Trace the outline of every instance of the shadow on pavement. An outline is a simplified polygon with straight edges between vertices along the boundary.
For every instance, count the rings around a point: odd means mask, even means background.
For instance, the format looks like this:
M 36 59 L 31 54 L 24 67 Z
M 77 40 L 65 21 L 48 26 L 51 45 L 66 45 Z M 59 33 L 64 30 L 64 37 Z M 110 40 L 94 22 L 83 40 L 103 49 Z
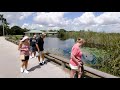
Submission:
M 41 68 L 40 65 L 37 65 L 33 67 L 28 70 L 29 72 L 30 70 L 30 72 L 35 70 L 37 68 Z
M 32 72 L 30 71 L 33 71 L 38 68 L 42 68 L 40 67 L 44 65 L 36 65 L 36 66 L 33 67 L 28 70 L 28 71 Z M 46 64 L 51 61 L 47 59 L 48 60 L 45 60 L 44 66 Z

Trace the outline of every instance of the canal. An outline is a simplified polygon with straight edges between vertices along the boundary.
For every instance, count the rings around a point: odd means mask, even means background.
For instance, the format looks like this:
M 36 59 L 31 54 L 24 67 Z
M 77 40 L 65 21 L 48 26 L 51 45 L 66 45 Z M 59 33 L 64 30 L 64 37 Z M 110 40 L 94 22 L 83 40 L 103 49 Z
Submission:
M 56 37 L 46 37 L 45 40 L 44 47 L 45 51 L 49 51 L 51 53 L 56 54 L 62 56 L 66 58 L 68 58 L 68 61 L 70 59 L 70 55 L 71 49 L 75 42 L 75 40 L 73 39 L 62 40 Z M 84 63 L 89 64 L 95 64 L 96 63 L 96 59 L 94 55 L 90 54 L 85 48 L 80 49 L 83 51 L 82 59 Z

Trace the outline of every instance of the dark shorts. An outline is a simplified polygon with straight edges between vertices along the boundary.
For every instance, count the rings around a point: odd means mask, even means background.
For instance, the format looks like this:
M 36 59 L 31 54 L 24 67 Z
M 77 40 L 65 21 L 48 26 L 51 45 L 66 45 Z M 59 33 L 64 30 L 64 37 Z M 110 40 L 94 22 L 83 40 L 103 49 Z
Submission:
M 29 56 L 25 56 L 25 60 L 23 60 L 21 61 L 25 61 L 29 60 Z
M 30 51 L 35 52 L 36 51 L 36 47 L 34 47 L 30 46 Z

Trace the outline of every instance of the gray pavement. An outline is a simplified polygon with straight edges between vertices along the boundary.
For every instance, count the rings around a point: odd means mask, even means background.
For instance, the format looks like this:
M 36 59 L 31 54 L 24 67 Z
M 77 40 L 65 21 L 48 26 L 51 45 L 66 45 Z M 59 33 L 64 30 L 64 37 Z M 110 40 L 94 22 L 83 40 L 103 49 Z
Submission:
M 18 46 L 8 41 L 6 41 L 4 37 L 0 37 L 0 78 L 69 78 L 69 74 L 67 72 L 63 71 L 61 67 L 50 62 L 49 62 L 46 64 L 42 66 L 39 65 L 38 62 L 37 58 L 33 58 L 29 60 L 28 70 L 31 72 L 29 74 L 23 73 L 20 72 L 20 68 L 21 62 L 19 59 L 19 55 Z M 47 62 L 47 59 L 46 60 Z

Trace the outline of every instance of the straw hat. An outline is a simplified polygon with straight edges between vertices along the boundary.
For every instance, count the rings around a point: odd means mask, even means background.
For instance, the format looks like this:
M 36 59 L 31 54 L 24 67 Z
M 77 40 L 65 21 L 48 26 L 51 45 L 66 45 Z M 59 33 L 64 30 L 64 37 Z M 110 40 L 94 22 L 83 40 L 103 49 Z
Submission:
M 46 35 L 43 31 L 42 35 Z
M 36 34 L 32 37 L 35 37 L 36 39 Z
M 26 41 L 24 40 L 29 39 L 29 37 L 28 36 L 24 36 L 22 40 L 20 41 Z

